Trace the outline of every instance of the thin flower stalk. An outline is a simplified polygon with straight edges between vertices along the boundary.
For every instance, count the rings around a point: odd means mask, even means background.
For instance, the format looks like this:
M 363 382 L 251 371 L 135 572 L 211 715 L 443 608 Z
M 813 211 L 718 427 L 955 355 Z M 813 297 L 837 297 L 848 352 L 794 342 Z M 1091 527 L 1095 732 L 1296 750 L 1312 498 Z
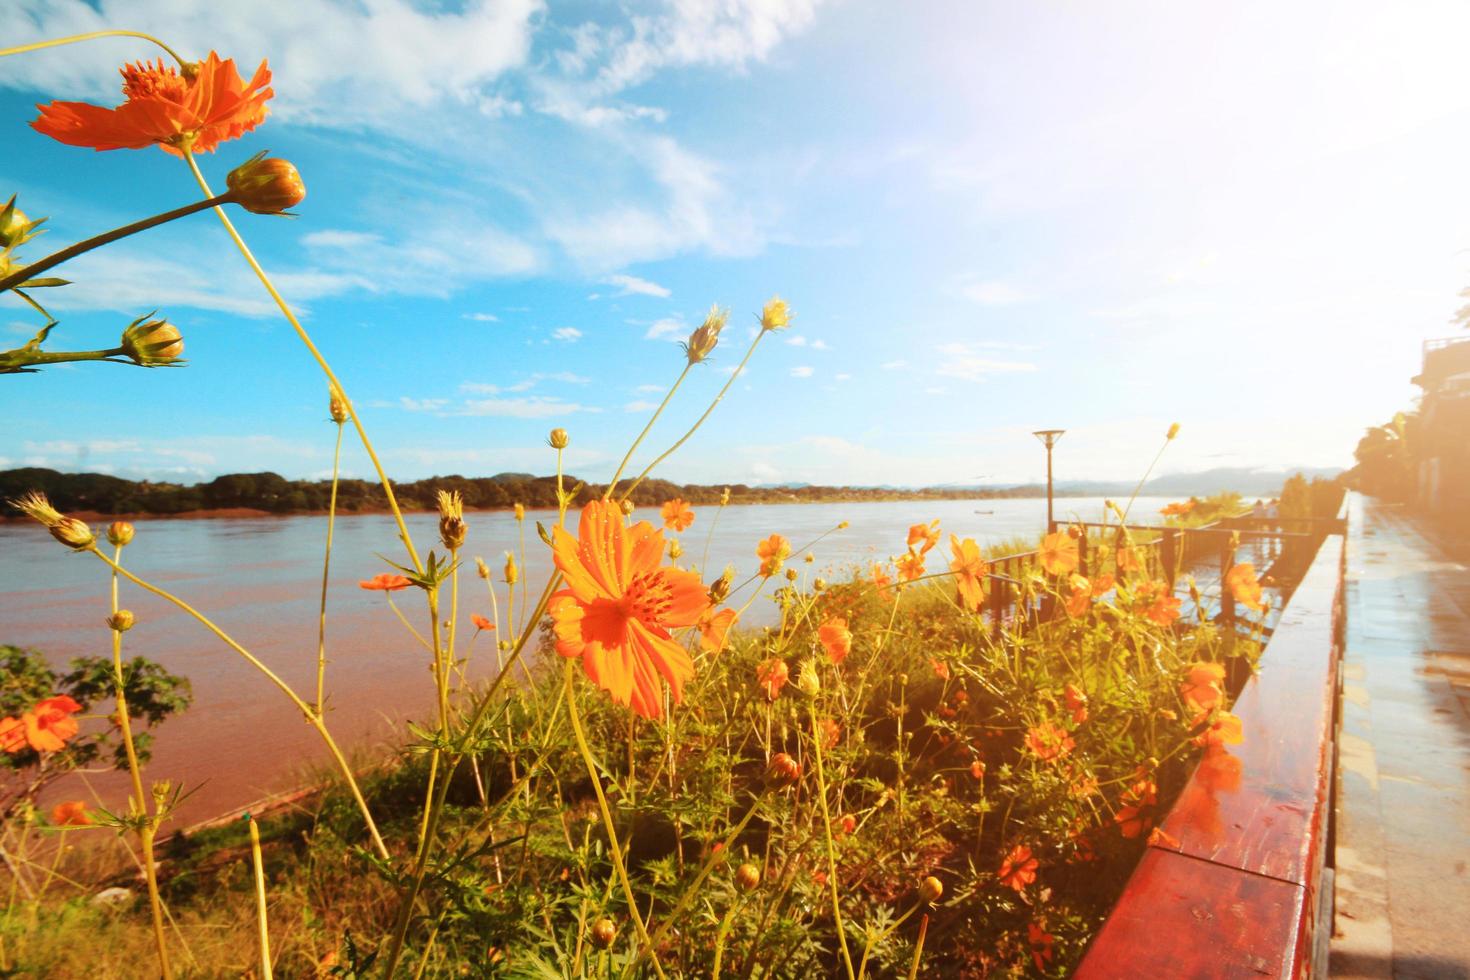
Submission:
M 222 208 L 216 207 L 215 212 L 234 244 L 326 376 L 331 386 L 349 405 L 349 415 L 361 442 L 373 465 L 398 528 L 400 538 L 416 571 L 422 573 L 423 566 L 408 530 L 390 481 L 355 409 L 351 408 L 345 389 L 288 304 L 275 287 L 271 279 L 259 263 Z M 183 156 L 202 191 L 210 198 L 214 195 L 192 152 L 184 147 Z
M 273 976 L 267 917 L 267 902 L 263 864 L 258 824 L 250 814 L 246 814 L 249 830 L 255 890 L 261 972 L 262 980 L 272 980 Z
M 827 797 L 827 786 L 824 769 L 822 747 L 824 737 L 814 711 L 812 718 L 812 735 L 818 786 L 818 798 L 822 815 L 828 871 L 828 886 L 832 905 L 834 928 L 838 939 L 843 962 L 848 980 L 855 980 L 854 968 L 846 938 L 837 886 L 837 874 L 830 808 Z
M 612 499 L 622 475 L 633 454 L 651 430 L 696 362 L 690 361 L 686 365 L 648 421 L 643 429 L 630 446 L 614 474 L 604 494 L 604 499 Z M 632 486 L 627 493 L 631 494 Z M 641 481 L 641 477 L 634 484 Z
M 628 499 L 634 491 L 655 468 L 688 441 L 713 412 L 736 380 L 743 372 L 745 366 L 768 331 L 762 330 L 757 334 L 740 363 L 706 410 L 692 426 L 668 449 L 649 464 L 629 486 L 619 499 L 624 500 Z M 607 494 L 610 496 L 612 491 L 611 485 Z M 673 392 L 671 388 L 670 398 Z
M 141 767 L 132 735 L 125 690 L 126 685 L 121 656 L 122 632 L 111 628 L 114 678 L 118 726 L 124 746 L 139 823 L 136 828 L 142 855 L 155 944 L 161 976 L 166 980 L 172 976 L 164 933 L 162 902 L 159 892 L 153 851 L 157 825 L 156 816 L 148 813 L 148 795 L 144 790 Z M 110 594 L 111 614 L 115 616 L 119 611 L 118 590 L 118 571 L 111 572 Z M 114 561 L 120 563 L 124 544 L 115 545 Z
M 316 711 L 319 718 L 325 710 L 325 695 L 324 691 L 326 662 L 325 641 L 326 615 L 331 553 L 333 544 L 335 516 L 339 485 L 341 452 L 344 429 L 343 422 L 337 421 L 331 486 L 320 598 L 317 677 L 316 692 Z
M 187 63 L 170 47 L 158 38 L 146 33 L 123 30 L 103 30 L 58 38 L 0 49 L 0 57 L 27 53 L 64 45 L 111 37 L 124 37 L 142 39 L 157 45 L 177 62 L 182 69 Z
M 323 719 L 317 716 L 311 705 L 302 699 L 285 681 L 207 617 L 182 599 L 138 577 L 109 558 L 94 547 L 91 552 L 120 575 L 147 591 L 171 603 L 196 620 L 259 671 L 293 703 L 322 738 L 342 774 L 367 826 L 375 848 L 384 860 L 390 856 L 359 787 L 350 765 L 327 728 Z

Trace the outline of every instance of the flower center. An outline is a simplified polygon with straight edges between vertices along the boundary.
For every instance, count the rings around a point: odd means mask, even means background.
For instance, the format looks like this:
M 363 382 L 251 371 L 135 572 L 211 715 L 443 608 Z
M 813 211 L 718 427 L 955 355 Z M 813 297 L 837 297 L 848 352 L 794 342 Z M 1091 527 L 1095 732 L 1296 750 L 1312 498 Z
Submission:
M 188 92 L 189 83 L 171 68 L 165 68 L 161 59 L 156 66 L 146 62 L 126 66 L 122 69 L 124 94 L 129 100 L 140 99 L 154 99 L 181 103 Z
M 672 606 L 673 590 L 660 570 L 641 573 L 633 578 L 624 592 L 620 605 L 625 615 L 631 619 L 635 618 L 647 624 L 661 624 Z

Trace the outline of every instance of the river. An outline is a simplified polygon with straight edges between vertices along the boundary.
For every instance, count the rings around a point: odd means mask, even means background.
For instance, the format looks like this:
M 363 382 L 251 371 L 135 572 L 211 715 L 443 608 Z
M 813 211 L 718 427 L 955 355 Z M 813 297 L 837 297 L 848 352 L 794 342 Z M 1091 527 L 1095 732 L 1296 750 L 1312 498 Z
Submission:
M 147 779 L 170 779 L 190 792 L 173 823 L 182 826 L 244 806 L 264 796 L 300 785 L 327 762 L 325 748 L 291 703 L 257 671 L 190 617 L 166 602 L 123 581 L 120 604 L 136 613 L 137 625 L 125 635 L 124 654 L 145 656 L 192 681 L 193 707 L 159 727 Z M 314 700 L 324 516 L 278 518 L 140 521 L 123 561 L 131 571 L 189 602 L 274 670 L 308 701 Z M 403 722 L 432 710 L 432 688 L 425 654 L 387 607 L 383 593 L 360 590 L 357 581 L 392 570 L 382 557 L 405 561 L 393 519 L 380 514 L 337 518 L 327 620 L 329 726 L 341 743 L 369 758 L 396 741 Z M 1015 499 L 730 506 L 709 533 L 716 507 L 696 507 L 696 522 L 680 537 L 685 553 L 680 563 L 718 571 L 733 563 L 742 579 L 757 568 L 756 543 L 778 532 L 799 548 L 815 540 L 813 565 L 792 561 L 803 574 L 840 578 L 848 568 L 902 553 L 910 524 L 940 519 L 946 563 L 949 532 L 985 544 L 1038 535 L 1045 527 L 1045 499 Z M 110 655 L 107 569 L 95 557 L 70 553 L 36 525 L 0 525 L 0 643 L 42 650 L 56 666 L 83 655 Z M 519 531 L 510 511 L 468 513 L 467 567 L 461 576 L 460 628 L 470 633 L 469 614 L 491 615 L 485 584 L 474 575 L 473 557 L 483 556 L 499 581 L 507 549 L 520 553 Z M 109 806 L 121 806 L 126 797 L 125 776 L 110 773 L 64 779 L 44 799 L 89 797 L 94 790 Z M 538 540 L 534 522 L 554 523 L 556 511 L 530 511 L 526 523 L 523 581 L 538 593 L 550 570 L 549 550 Z M 1101 520 L 1101 498 L 1067 498 L 1056 501 L 1056 519 Z M 439 547 L 434 514 L 415 514 L 407 518 L 418 548 Z M 400 606 L 422 632 L 428 626 L 418 592 L 402 592 Z M 1135 521 L 1152 522 L 1165 499 L 1139 498 L 1132 513 Z M 769 621 L 773 606 L 758 599 L 743 621 L 748 626 Z M 473 654 L 482 672 L 494 657 L 483 636 Z M 659 522 L 656 510 L 643 509 L 634 518 Z M 505 586 L 499 585 L 501 623 L 505 615 Z

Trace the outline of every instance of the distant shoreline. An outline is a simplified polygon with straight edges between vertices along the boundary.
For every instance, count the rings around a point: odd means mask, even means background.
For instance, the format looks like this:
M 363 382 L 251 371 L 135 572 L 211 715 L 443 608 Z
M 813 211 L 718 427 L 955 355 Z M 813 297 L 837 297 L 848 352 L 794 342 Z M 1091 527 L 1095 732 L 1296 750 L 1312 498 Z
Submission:
M 329 515 L 327 510 L 308 510 L 281 512 L 245 507 L 199 509 L 166 514 L 141 512 L 108 513 L 91 510 L 70 510 L 67 515 L 91 523 L 125 520 L 132 522 L 180 520 L 200 520 L 323 517 Z M 730 501 L 727 506 L 777 506 L 844 503 L 849 504 L 967 500 L 977 502 L 993 502 L 997 500 L 1044 500 L 1046 496 L 984 497 L 965 498 L 960 497 L 924 496 L 920 490 L 913 495 L 896 494 L 890 497 L 873 497 L 853 498 L 840 495 L 782 500 Z M 392 511 L 385 507 L 337 511 L 336 517 L 373 516 L 391 515 Z M 28 517 L 0 515 L 0 525 L 33 523 Z M 513 512 L 513 507 L 464 508 L 467 513 Z M 1091 499 L 1099 494 L 1054 494 L 1054 499 Z M 434 509 L 419 507 L 403 507 L 404 514 L 434 514 Z M 527 506 L 527 512 L 556 511 L 555 507 Z M 720 506 L 706 503 L 695 505 L 704 508 Z

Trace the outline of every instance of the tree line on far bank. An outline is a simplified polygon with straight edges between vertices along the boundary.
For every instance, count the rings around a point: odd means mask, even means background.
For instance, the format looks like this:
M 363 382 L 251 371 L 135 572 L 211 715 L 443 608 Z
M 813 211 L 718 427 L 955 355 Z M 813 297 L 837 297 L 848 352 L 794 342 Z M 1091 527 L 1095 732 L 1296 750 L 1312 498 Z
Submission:
M 41 490 L 62 511 L 89 511 L 105 514 L 141 514 L 170 515 L 205 510 L 247 508 L 282 514 L 327 510 L 330 501 L 331 481 L 289 480 L 273 472 L 229 474 L 193 485 L 125 479 L 100 473 L 64 473 L 45 468 L 30 467 L 0 471 L 0 501 L 7 501 L 31 490 Z M 683 485 L 652 478 L 635 489 L 632 499 L 638 507 L 654 506 L 676 496 L 696 505 L 717 504 L 728 489 L 731 503 L 758 503 L 1031 497 L 1038 493 L 1035 487 L 993 488 L 931 488 L 907 491 L 888 488 L 812 486 L 788 487 L 754 487 L 742 484 L 718 485 Z M 412 510 L 433 510 L 436 490 L 460 491 L 468 508 L 556 507 L 556 477 L 506 472 L 490 477 L 439 476 L 394 485 L 400 506 Z M 337 508 L 341 512 L 372 512 L 387 508 L 385 496 L 379 483 L 355 479 L 339 480 Z M 577 497 L 578 504 L 601 494 L 606 485 L 586 484 Z M 567 489 L 579 486 L 580 481 L 570 474 L 563 479 Z M 0 515 L 15 516 L 7 504 Z

